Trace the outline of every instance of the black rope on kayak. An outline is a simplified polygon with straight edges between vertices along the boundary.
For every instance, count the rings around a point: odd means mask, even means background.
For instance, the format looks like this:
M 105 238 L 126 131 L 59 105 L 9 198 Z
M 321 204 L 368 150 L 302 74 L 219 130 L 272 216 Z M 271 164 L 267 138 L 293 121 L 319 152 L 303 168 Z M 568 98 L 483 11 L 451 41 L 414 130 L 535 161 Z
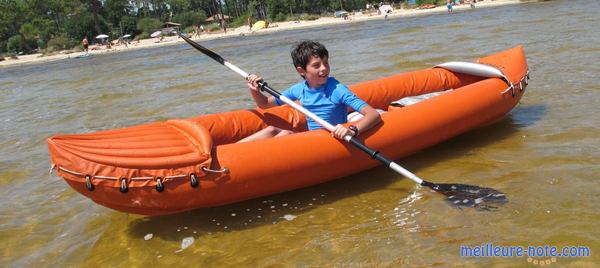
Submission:
M 197 178 L 195 173 L 191 173 L 190 176 L 190 184 L 192 188 L 197 188 L 199 183 L 198 182 Z
M 106 180 L 121 181 L 120 186 L 120 191 L 123 193 L 127 193 L 129 188 L 127 183 L 127 179 L 123 177 L 119 179 L 118 177 L 104 176 L 84 174 L 61 167 L 57 166 L 53 164 L 50 169 L 50 175 L 55 170 L 63 171 L 73 175 L 83 177 L 85 180 L 85 186 L 88 191 L 94 191 L 95 187 L 92 180 Z M 189 178 L 191 187 L 196 189 L 199 185 L 198 177 L 195 172 L 188 175 L 174 175 L 163 177 L 156 177 L 156 190 L 160 192 L 164 191 L 164 186 L 165 180 L 180 179 L 185 179 Z M 229 168 L 225 167 L 219 170 L 210 169 L 205 167 L 201 167 L 201 170 L 205 173 L 225 173 L 229 172 Z M 133 177 L 129 180 L 133 181 L 144 180 L 154 180 L 154 177 Z
M 89 175 L 85 175 L 86 185 L 87 190 L 90 191 L 94 191 L 95 188 L 91 181 L 92 177 Z
M 122 178 L 121 180 L 121 184 L 120 189 L 121 193 L 127 193 L 128 191 L 127 180 L 126 178 Z
M 163 185 L 161 177 L 157 177 L 156 180 L 156 188 L 157 192 L 163 192 L 164 190 L 164 183 Z

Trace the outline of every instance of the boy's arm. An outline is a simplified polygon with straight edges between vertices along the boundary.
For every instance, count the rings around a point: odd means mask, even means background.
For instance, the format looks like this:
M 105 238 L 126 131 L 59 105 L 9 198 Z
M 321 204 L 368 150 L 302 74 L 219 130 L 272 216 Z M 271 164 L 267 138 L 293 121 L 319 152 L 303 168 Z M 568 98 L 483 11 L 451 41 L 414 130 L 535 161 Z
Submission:
M 256 104 L 259 108 L 264 109 L 270 108 L 276 106 L 275 103 L 274 97 L 268 97 L 260 93 L 257 82 L 263 79 L 259 76 L 252 74 L 247 77 L 248 82 L 248 86 L 250 90 L 252 96 Z
M 363 115 L 364 117 L 359 120 L 350 124 L 354 126 L 359 132 L 354 134 L 361 134 L 367 131 L 380 122 L 381 120 L 380 114 L 372 107 L 363 100 L 359 98 L 354 94 L 344 85 L 340 84 L 339 88 L 340 90 L 336 91 L 341 93 L 340 97 L 343 103 L 357 111 Z
M 368 105 L 361 108 L 360 112 L 364 117 L 357 121 L 352 123 L 353 124 L 347 127 L 340 124 L 336 125 L 331 135 L 339 139 L 343 139 L 347 135 L 351 135 L 355 136 L 369 130 L 371 128 L 377 124 L 381 121 L 380 115 L 375 109 Z
M 251 90 L 251 94 L 256 104 L 259 108 L 264 109 L 265 109 L 277 106 L 275 104 L 274 97 L 270 96 L 270 97 L 265 96 L 257 90 Z
M 341 98 L 341 102 L 352 108 L 362 114 L 364 116 L 360 120 L 351 123 L 347 128 L 341 125 L 337 125 L 332 133 L 336 138 L 343 139 L 344 136 L 350 134 L 355 136 L 364 133 L 380 122 L 381 120 L 380 114 L 372 107 L 352 93 L 349 88 L 340 83 L 336 89 L 340 89 L 333 92 L 339 93 L 339 98 Z
M 359 112 L 365 116 L 361 119 L 357 121 L 352 124 L 353 125 L 358 129 L 359 134 L 363 133 L 367 131 L 379 123 L 381 120 L 380 114 L 372 107 L 369 105 L 365 105 Z

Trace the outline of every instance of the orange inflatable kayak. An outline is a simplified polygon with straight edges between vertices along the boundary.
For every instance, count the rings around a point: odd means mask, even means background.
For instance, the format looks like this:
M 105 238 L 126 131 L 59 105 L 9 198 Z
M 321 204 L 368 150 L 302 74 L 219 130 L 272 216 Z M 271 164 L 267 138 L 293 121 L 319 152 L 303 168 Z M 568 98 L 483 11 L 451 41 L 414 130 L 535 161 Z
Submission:
M 97 203 L 120 211 L 146 215 L 165 215 L 199 208 L 217 206 L 314 185 L 362 171 L 381 164 L 348 143 L 333 138 L 325 129 L 306 131 L 306 118 L 288 105 L 264 110 L 240 110 L 185 119 L 177 119 L 118 129 L 82 134 L 56 135 L 47 140 L 52 163 L 58 174 L 74 189 Z M 493 122 L 503 117 L 518 103 L 528 82 L 529 73 L 523 48 L 519 46 L 472 62 L 448 62 L 429 69 L 401 74 L 361 83 L 350 87 L 352 91 L 375 108 L 382 110 L 382 123 L 358 137 L 366 144 L 392 159 L 400 158 L 473 129 Z M 267 126 L 272 125 L 300 131 L 292 135 L 239 144 L 235 142 Z

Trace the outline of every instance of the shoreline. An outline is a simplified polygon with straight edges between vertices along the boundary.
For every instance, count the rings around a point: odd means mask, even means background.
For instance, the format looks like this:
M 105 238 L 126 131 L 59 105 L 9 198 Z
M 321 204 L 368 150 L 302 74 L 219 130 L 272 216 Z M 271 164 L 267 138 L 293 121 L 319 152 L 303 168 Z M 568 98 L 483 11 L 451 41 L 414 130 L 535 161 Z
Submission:
M 210 40 L 245 35 L 263 35 L 281 31 L 315 27 L 328 25 L 338 25 L 371 20 L 385 20 L 384 15 L 370 14 L 364 14 L 357 12 L 350 15 L 347 19 L 331 17 L 322 17 L 316 20 L 308 21 L 290 21 L 271 23 L 271 27 L 255 31 L 249 31 L 247 25 L 229 29 L 225 32 L 207 33 L 201 33 L 199 37 L 191 39 L 197 41 Z M 164 38 L 162 42 L 158 42 L 158 38 L 150 38 L 137 41 L 133 41 L 126 47 L 123 45 L 115 45 L 108 49 L 103 46 L 93 45 L 89 47 L 89 54 L 94 54 L 117 53 L 140 49 L 180 44 L 186 42 L 177 36 L 169 36 Z M 6 58 L 0 62 L 0 67 L 42 63 L 52 61 L 64 60 L 79 57 L 85 54 L 83 51 L 78 52 L 63 51 L 53 55 L 44 56 L 40 53 L 20 56 L 16 59 Z M 442 13 L 447 14 L 447 6 L 439 6 L 429 9 L 396 9 L 387 16 L 388 19 L 429 15 Z M 525 3 L 521 0 L 485 0 L 482 2 L 477 2 L 474 12 L 479 8 L 491 7 L 514 4 Z M 453 6 L 454 12 L 458 11 L 471 10 L 469 3 Z

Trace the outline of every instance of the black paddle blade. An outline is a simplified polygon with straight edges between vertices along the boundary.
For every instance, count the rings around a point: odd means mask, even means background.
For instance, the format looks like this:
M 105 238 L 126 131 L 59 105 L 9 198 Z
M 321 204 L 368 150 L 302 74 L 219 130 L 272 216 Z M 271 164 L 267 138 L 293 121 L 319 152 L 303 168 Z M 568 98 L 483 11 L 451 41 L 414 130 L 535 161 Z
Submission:
M 424 181 L 422 185 L 427 186 L 433 190 L 446 196 L 449 203 L 460 208 L 465 207 L 472 207 L 481 210 L 492 210 L 497 209 L 498 206 L 508 202 L 508 200 L 505 194 L 501 192 L 491 188 L 462 184 L 437 184 Z
M 220 63 L 224 65 L 226 60 L 219 55 L 214 52 L 195 42 L 179 32 L 176 33 L 182 38 L 189 44 L 199 51 L 210 57 Z

